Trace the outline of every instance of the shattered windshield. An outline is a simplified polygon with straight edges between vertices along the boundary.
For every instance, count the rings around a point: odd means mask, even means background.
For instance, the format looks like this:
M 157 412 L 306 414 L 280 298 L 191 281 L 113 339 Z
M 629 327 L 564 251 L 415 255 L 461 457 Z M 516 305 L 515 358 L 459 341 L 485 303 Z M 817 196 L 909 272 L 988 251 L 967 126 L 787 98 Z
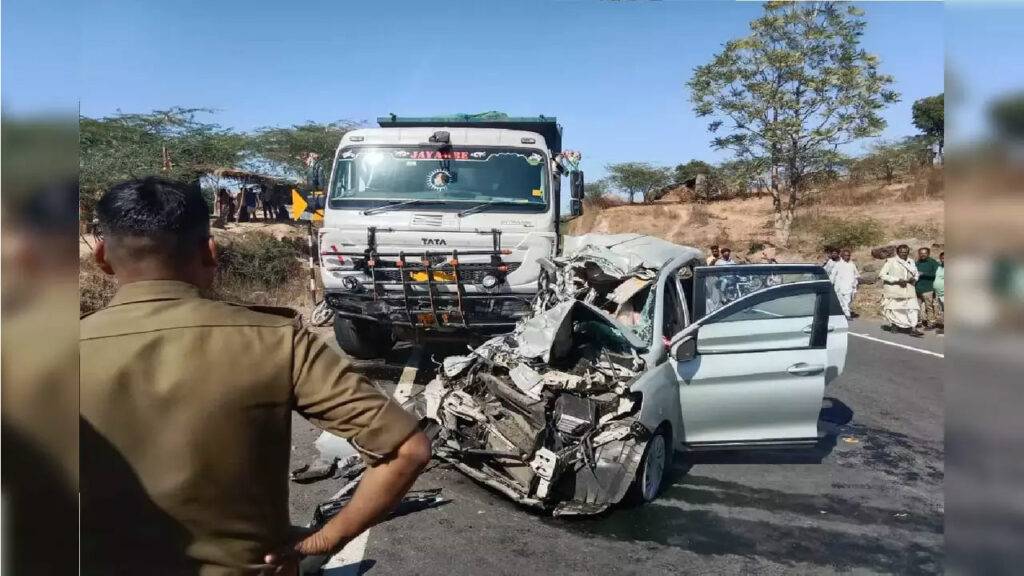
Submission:
M 457 147 L 444 149 L 421 147 L 359 147 L 344 149 L 338 154 L 328 204 L 333 208 L 352 206 L 377 206 L 398 201 L 417 200 L 413 205 L 434 204 L 454 204 L 461 210 L 481 204 L 500 202 L 505 210 L 539 212 L 546 210 L 548 201 L 545 155 L 538 151 L 526 149 Z

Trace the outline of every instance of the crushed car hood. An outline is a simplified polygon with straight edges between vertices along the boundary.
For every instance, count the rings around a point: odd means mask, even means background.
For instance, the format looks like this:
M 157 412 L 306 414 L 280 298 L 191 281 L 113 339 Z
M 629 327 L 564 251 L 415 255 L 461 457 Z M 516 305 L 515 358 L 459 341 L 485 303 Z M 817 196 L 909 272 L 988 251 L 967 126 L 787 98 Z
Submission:
M 624 497 L 633 482 L 651 432 L 637 421 L 641 398 L 629 386 L 648 369 L 641 353 L 650 346 L 654 296 L 653 284 L 660 266 L 679 256 L 700 257 L 697 250 L 641 235 L 589 235 L 565 238 L 565 255 L 540 261 L 543 272 L 531 315 L 519 322 L 512 333 L 491 338 L 465 355 L 446 357 L 415 408 L 436 424 L 435 454 L 455 464 L 462 472 L 518 501 L 559 514 L 588 514 L 601 512 Z

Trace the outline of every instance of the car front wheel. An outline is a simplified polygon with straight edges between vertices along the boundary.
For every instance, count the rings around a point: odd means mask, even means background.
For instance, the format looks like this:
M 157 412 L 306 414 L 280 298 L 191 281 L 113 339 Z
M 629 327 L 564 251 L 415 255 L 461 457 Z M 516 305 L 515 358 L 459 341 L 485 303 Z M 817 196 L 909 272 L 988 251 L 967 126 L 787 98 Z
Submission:
M 661 491 L 670 465 L 672 447 L 666 431 L 660 428 L 649 438 L 641 464 L 634 485 L 636 499 L 644 503 L 654 500 Z

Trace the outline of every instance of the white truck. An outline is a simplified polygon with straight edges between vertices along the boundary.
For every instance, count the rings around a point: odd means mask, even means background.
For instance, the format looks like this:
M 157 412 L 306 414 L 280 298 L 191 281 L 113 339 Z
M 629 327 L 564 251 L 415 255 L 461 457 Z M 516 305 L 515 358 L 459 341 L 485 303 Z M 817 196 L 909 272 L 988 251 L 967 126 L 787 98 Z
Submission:
M 382 357 L 398 339 L 413 340 L 428 337 L 489 335 L 511 329 L 517 320 L 529 312 L 540 274 L 538 259 L 558 254 L 562 177 L 569 176 L 570 214 L 580 215 L 584 174 L 562 156 L 561 129 L 554 117 L 509 118 L 501 115 L 406 118 L 394 116 L 378 118 L 379 127 L 346 132 L 336 151 L 328 185 L 323 227 L 319 230 L 318 245 L 326 301 L 335 314 L 335 332 L 341 348 L 356 358 Z

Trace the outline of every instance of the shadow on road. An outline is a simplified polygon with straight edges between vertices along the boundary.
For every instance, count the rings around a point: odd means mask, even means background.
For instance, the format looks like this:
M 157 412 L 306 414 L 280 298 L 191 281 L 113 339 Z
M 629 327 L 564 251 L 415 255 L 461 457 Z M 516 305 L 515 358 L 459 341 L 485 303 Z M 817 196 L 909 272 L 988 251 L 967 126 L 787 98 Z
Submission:
M 712 508 L 687 510 L 655 502 L 640 509 L 620 510 L 604 518 L 573 521 L 567 528 L 590 536 L 651 543 L 681 548 L 700 555 L 732 555 L 762 559 L 791 566 L 807 563 L 829 570 L 865 569 L 908 574 L 936 573 L 942 570 L 942 538 L 942 516 L 937 513 L 925 516 L 897 515 L 897 511 L 871 506 L 859 501 L 835 495 L 801 495 L 692 475 L 665 491 L 661 498 Z M 798 518 L 769 521 L 718 514 L 716 508 L 731 510 L 750 508 L 793 515 Z M 890 534 L 893 528 L 925 532 L 933 537 L 926 543 L 875 534 Z M 835 529 L 821 522 L 822 518 L 829 518 L 852 525 L 847 529 Z

